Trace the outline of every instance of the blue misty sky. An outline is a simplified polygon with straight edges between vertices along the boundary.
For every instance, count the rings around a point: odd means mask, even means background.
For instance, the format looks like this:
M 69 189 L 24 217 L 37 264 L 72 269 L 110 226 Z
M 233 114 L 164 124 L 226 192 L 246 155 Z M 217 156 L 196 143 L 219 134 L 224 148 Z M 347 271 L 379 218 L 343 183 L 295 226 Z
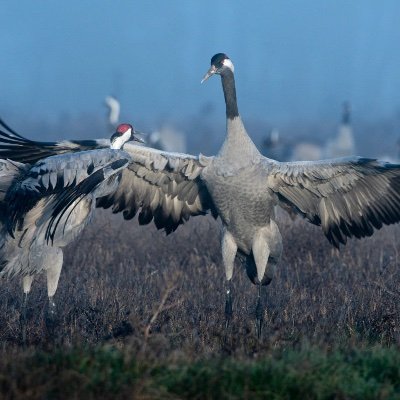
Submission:
M 394 0 L 337 0 L 327 1 L 313 0 L 239 1 L 219 0 L 183 1 L 73 0 L 67 1 L 41 0 L 0 1 L 0 41 L 2 57 L 0 63 L 0 114 L 9 117 L 55 119 L 62 114 L 77 116 L 87 113 L 104 113 L 102 102 L 105 95 L 114 93 L 121 99 L 123 115 L 132 118 L 177 118 L 195 115 L 207 104 L 215 104 L 215 115 L 223 117 L 223 99 L 219 80 L 214 78 L 200 86 L 200 79 L 209 67 L 210 57 L 217 52 L 226 52 L 235 63 L 239 106 L 243 117 L 265 119 L 274 122 L 303 119 L 337 118 L 342 100 L 350 100 L 359 117 L 376 118 L 392 114 L 400 109 L 400 1 Z

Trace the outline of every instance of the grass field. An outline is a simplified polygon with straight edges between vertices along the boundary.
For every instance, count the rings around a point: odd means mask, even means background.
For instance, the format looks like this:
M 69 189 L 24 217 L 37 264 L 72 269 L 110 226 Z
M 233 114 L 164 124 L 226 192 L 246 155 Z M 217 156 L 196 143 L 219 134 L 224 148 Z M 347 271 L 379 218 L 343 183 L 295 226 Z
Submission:
M 219 223 L 210 218 L 195 218 L 168 238 L 152 226 L 140 227 L 135 221 L 127 222 L 100 210 L 95 221 L 78 241 L 66 249 L 64 267 L 56 296 L 59 318 L 56 338 L 49 337 L 44 326 L 44 315 L 47 298 L 44 276 L 35 280 L 28 304 L 28 347 L 22 346 L 19 322 L 22 296 L 19 279 L 0 282 L 0 398 L 201 398 L 341 399 L 354 398 L 389 399 L 400 398 L 400 312 L 399 226 L 387 227 L 370 238 L 361 241 L 353 240 L 339 252 L 332 248 L 319 229 L 298 219 L 292 223 L 284 214 L 279 220 L 284 243 L 284 254 L 275 278 L 269 287 L 263 337 L 259 342 L 255 336 L 254 313 L 256 290 L 238 264 L 234 274 L 234 317 L 228 333 L 224 328 L 224 278 L 219 245 Z

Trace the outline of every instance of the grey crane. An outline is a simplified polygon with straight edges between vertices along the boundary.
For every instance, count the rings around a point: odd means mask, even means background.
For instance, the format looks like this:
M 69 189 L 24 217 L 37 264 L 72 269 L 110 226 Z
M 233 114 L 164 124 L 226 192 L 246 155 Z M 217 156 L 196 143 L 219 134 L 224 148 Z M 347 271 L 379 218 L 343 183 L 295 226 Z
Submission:
M 53 324 L 56 316 L 56 309 L 53 297 L 57 288 L 63 262 L 62 248 L 74 240 L 88 223 L 94 210 L 96 197 L 113 193 L 120 179 L 120 173 L 131 161 L 130 155 L 121 149 L 128 140 L 141 140 L 134 135 L 138 133 L 130 124 L 120 124 L 111 138 L 109 148 L 56 155 L 43 159 L 32 165 L 4 159 L 0 161 L 0 276 L 22 276 L 23 282 L 24 299 L 22 315 L 23 339 L 25 343 L 26 303 L 34 275 L 42 271 L 46 271 L 49 303 L 46 321 Z
M 116 128 L 119 123 L 120 111 L 120 103 L 116 97 L 112 96 L 106 96 L 105 99 L 105 104 L 108 108 L 109 109 L 108 118 L 108 125 L 112 128 Z
M 353 131 L 351 123 L 351 107 L 349 102 L 344 102 L 342 106 L 342 115 L 341 122 L 338 129 L 337 135 L 332 139 L 328 141 L 325 147 L 324 153 L 324 157 L 327 158 L 350 156 L 355 153 L 355 144 Z
M 260 337 L 264 311 L 264 287 L 270 283 L 282 252 L 282 239 L 275 218 L 275 206 L 279 205 L 285 209 L 293 210 L 315 225 L 319 225 L 330 242 L 336 247 L 346 243 L 348 237 L 360 238 L 371 235 L 384 224 L 391 224 L 400 221 L 400 166 L 365 158 L 348 158 L 309 162 L 279 162 L 262 156 L 248 135 L 239 114 L 237 105 L 233 63 L 226 54 L 218 53 L 212 57 L 210 68 L 202 81 L 220 74 L 226 105 L 227 132 L 224 143 L 216 156 L 210 157 L 165 152 L 133 145 L 124 147 L 131 157 L 130 165 L 122 171 L 121 181 L 114 192 L 97 199 L 97 207 L 112 208 L 114 212 L 123 212 L 125 219 L 130 219 L 139 211 L 139 224 L 146 224 L 154 220 L 156 227 L 170 233 L 191 216 L 209 212 L 222 219 L 221 249 L 226 279 L 226 293 L 225 314 L 227 327 L 232 315 L 232 302 L 231 283 L 236 255 L 244 264 L 249 278 L 258 288 L 256 311 L 257 332 Z M 12 159 L 13 147 L 5 145 L 0 151 Z M 56 145 L 50 151 L 57 151 Z

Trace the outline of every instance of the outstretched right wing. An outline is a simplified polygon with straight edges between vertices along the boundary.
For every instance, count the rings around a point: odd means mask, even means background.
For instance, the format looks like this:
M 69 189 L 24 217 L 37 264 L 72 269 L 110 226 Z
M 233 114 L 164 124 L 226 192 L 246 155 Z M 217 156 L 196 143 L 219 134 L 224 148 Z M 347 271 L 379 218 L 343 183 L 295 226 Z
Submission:
M 0 159 L 8 159 L 19 162 L 33 164 L 46 157 L 57 155 L 101 148 L 108 148 L 110 145 L 109 139 L 77 140 L 66 140 L 58 142 L 43 142 L 30 140 L 18 134 L 12 129 L 0 118 L 0 125 L 4 130 L 0 130 Z

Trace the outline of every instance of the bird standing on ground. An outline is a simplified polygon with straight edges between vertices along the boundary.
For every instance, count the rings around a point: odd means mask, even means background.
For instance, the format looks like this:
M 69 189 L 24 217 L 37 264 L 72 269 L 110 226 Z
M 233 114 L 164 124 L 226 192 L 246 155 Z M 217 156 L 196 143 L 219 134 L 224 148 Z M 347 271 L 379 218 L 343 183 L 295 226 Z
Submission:
M 139 224 L 147 224 L 153 220 L 158 228 L 170 233 L 192 215 L 204 214 L 208 211 L 222 219 L 221 249 L 226 279 L 226 297 L 225 312 L 227 326 L 232 316 L 232 301 L 231 282 L 233 275 L 235 257 L 239 255 L 252 282 L 258 286 L 256 313 L 257 332 L 260 337 L 264 313 L 264 287 L 270 283 L 282 252 L 282 241 L 274 211 L 276 205 L 295 211 L 312 223 L 320 226 L 330 242 L 337 247 L 353 236 L 359 238 L 372 235 L 374 229 L 380 229 L 383 224 L 391 224 L 400 221 L 400 166 L 364 158 L 352 158 L 307 162 L 279 162 L 262 156 L 247 133 L 238 111 L 233 64 L 227 55 L 219 53 L 212 57 L 210 67 L 203 81 L 214 75 L 220 75 L 225 99 L 227 128 L 225 140 L 218 154 L 213 157 L 197 156 L 164 152 L 137 146 L 125 146 L 131 158 L 128 168 L 123 169 L 121 179 L 115 191 L 97 199 L 97 206 L 107 208 L 111 206 L 114 212 L 123 212 L 125 219 L 130 219 L 139 211 Z M 12 160 L 12 151 L 3 146 L 4 150 Z
M 121 149 L 128 140 L 141 140 L 135 137 L 135 129 L 130 124 L 120 124 L 111 138 L 110 148 L 57 155 L 46 158 L 33 165 L 24 164 L 8 160 L 0 160 L 0 276 L 22 276 L 24 296 L 23 315 L 23 336 L 25 342 L 25 320 L 27 298 L 34 276 L 41 271 L 46 271 L 49 302 L 47 321 L 51 323 L 56 315 L 55 303 L 53 297 L 56 291 L 63 261 L 62 248 L 74 240 L 88 223 L 95 207 L 95 198 L 114 192 L 120 178 L 120 173 L 131 161 L 130 156 Z

